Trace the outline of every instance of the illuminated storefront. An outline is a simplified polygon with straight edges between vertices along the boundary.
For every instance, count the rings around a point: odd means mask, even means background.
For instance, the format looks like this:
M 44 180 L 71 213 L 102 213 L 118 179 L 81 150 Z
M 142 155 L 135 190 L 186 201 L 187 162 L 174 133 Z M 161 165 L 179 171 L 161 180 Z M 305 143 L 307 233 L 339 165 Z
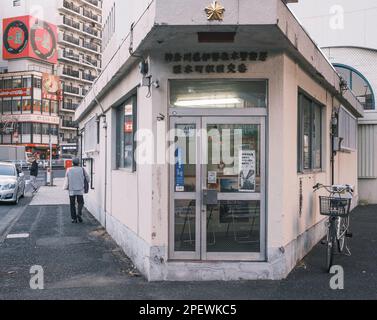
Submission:
M 9 73 L 0 75 L 0 144 L 15 144 L 27 146 L 30 152 L 38 152 L 42 155 L 45 156 L 49 147 L 50 137 L 56 154 L 58 142 L 58 132 L 60 121 L 58 116 L 60 99 L 59 87 L 60 85 L 58 79 L 54 79 L 58 82 L 54 84 L 47 81 L 53 88 L 55 94 L 50 94 L 46 82 L 47 75 L 36 72 L 22 72 L 20 73 Z

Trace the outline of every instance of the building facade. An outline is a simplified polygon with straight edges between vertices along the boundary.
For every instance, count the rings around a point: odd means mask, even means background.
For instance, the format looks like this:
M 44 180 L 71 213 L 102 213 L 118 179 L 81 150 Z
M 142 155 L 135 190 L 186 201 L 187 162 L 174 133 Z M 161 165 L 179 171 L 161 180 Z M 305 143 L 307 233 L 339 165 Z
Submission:
M 359 161 L 358 175 L 359 179 L 360 202 L 373 204 L 377 203 L 377 153 L 377 112 L 375 95 L 377 91 L 377 40 L 374 34 L 377 24 L 377 9 L 373 0 L 367 0 L 357 3 L 347 0 L 341 0 L 334 4 L 329 1 L 308 1 L 290 5 L 290 9 L 297 15 L 314 39 L 322 47 L 323 51 L 342 77 L 348 84 L 363 105 L 365 111 L 363 118 L 358 120 L 359 140 L 358 138 Z
M 102 21 L 101 14 L 102 2 L 95 0 L 56 1 L 30 0 L 21 0 L 17 1 L 9 1 L 3 6 L 0 16 L 1 21 L 11 18 L 33 17 L 46 22 L 56 27 L 56 34 L 53 43 L 57 61 L 47 61 L 31 54 L 0 56 L 0 70 L 5 81 L 14 74 L 21 74 L 26 79 L 31 71 L 41 75 L 45 73 L 59 77 L 61 85 L 58 104 L 59 128 L 57 147 L 54 151 L 55 155 L 68 153 L 77 154 L 78 149 L 77 130 L 77 125 L 73 122 L 74 112 L 84 95 L 85 96 L 101 69 L 101 43 Z M 3 143 L 23 143 L 18 138 L 19 134 L 25 136 L 17 130 L 19 119 L 25 116 L 19 116 L 30 111 L 24 110 L 16 111 L 8 110 L 6 105 L 1 111 L 7 117 L 2 117 L 3 127 L 7 127 L 7 131 L 3 130 L 4 136 Z M 44 155 L 48 150 L 48 145 L 31 143 L 26 146 Z M 17 100 L 27 100 L 21 96 L 16 97 L 13 90 L 12 99 Z M 9 133 L 12 128 L 16 136 L 9 139 Z M 18 87 L 12 88 L 4 87 L 0 90 L 18 89 Z M 30 32 L 30 40 L 34 36 L 39 34 Z M 33 114 L 39 111 L 32 108 L 30 112 Z M 1 31 L 6 32 L 4 23 Z M 55 114 L 55 104 L 51 107 Z M 2 48 L 6 45 L 2 39 Z M 41 104 L 47 104 L 43 98 Z M 45 149 L 44 153 L 37 149 Z M 12 39 L 12 33 L 8 38 Z
M 106 1 L 103 12 L 105 21 L 113 21 L 104 41 L 103 72 L 76 111 L 76 119 L 80 124 L 83 163 L 92 177 L 91 191 L 86 197 L 86 206 L 150 281 L 163 280 L 195 280 L 283 279 L 325 234 L 325 220 L 319 213 L 318 194 L 313 194 L 314 184 L 348 183 L 357 185 L 356 129 L 348 136 L 349 150 L 339 150 L 333 158 L 332 135 L 347 131 L 347 126 L 356 126 L 356 119 L 362 116 L 362 106 L 349 89 L 344 88 L 336 71 L 281 0 L 216 1 L 194 0 L 187 2 L 177 0 L 161 1 Z M 343 119 L 336 130 L 329 129 L 340 113 Z

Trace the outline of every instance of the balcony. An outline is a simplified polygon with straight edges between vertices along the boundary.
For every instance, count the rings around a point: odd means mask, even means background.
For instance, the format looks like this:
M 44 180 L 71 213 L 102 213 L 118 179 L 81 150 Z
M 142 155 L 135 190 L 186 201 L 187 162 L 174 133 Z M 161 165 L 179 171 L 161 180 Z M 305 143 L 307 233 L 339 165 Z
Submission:
M 85 80 L 92 82 L 96 79 L 96 77 L 90 74 L 83 73 L 82 75 L 82 79 Z
M 78 30 L 81 31 L 80 27 L 80 23 L 76 22 L 72 19 L 66 18 L 68 17 L 63 17 L 63 24 Z
M 99 22 L 99 16 L 95 14 L 94 15 L 91 11 L 84 9 L 83 10 L 82 15 L 88 18 L 97 22 Z
M 74 121 L 66 120 L 62 120 L 62 127 L 67 128 L 76 129 L 76 127 L 77 127 L 75 122 Z
M 64 93 L 69 93 L 77 95 L 80 95 L 80 88 L 71 86 L 66 86 L 65 84 L 64 89 Z
M 80 73 L 79 71 L 63 68 L 62 74 L 68 76 L 75 78 L 80 79 Z
M 62 39 L 64 41 L 71 43 L 75 45 L 80 46 L 80 39 L 74 37 L 66 34 L 63 34 Z
M 85 25 L 84 24 L 83 29 L 84 32 L 94 36 L 97 37 L 99 36 L 99 32 L 95 29 L 91 27 Z
M 63 139 L 62 142 L 64 144 L 76 144 L 78 141 L 77 137 L 76 139 Z
M 83 42 L 82 46 L 87 49 L 94 51 L 94 52 L 98 52 L 99 46 L 95 44 L 86 42 Z
M 90 4 L 98 9 L 101 9 L 100 2 L 97 0 L 84 0 L 82 1 Z
M 68 103 L 64 103 L 62 109 L 63 110 L 75 111 L 78 107 L 79 106 L 78 104 Z
M 62 51 L 62 52 L 61 56 L 65 58 L 79 62 L 80 60 L 80 55 L 78 54 L 76 54 L 72 52 L 66 51 Z
M 79 14 L 80 14 L 80 8 L 79 6 L 75 6 L 74 4 L 64 0 L 63 3 L 63 7 L 70 10 L 75 12 Z

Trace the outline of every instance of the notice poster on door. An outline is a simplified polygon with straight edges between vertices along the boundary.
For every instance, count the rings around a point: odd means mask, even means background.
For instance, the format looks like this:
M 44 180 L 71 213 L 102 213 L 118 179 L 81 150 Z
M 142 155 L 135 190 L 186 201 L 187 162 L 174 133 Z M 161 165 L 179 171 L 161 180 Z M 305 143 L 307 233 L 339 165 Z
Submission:
M 256 150 L 246 150 L 241 148 L 239 152 L 239 188 L 239 192 L 247 192 L 251 193 L 256 191 Z
M 175 156 L 176 156 L 175 176 L 175 191 L 178 192 L 184 192 L 185 190 L 184 166 L 183 161 L 183 152 L 181 148 L 177 148 Z

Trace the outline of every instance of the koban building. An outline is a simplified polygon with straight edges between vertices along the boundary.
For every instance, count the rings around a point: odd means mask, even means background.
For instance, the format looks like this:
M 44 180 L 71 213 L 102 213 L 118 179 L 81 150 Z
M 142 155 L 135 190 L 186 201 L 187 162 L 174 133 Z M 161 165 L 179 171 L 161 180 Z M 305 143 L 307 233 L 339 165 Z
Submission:
M 354 95 L 341 85 L 340 77 L 281 0 L 224 2 L 221 19 L 211 20 L 206 9 L 208 2 L 196 0 L 185 4 L 180 1 L 140 2 L 138 22 L 131 27 L 131 33 L 108 63 L 95 85 L 76 112 L 76 119 L 80 122 L 82 158 L 92 177 L 92 189 L 86 200 L 88 209 L 104 226 L 148 280 L 195 280 L 283 279 L 325 234 L 324 218 L 319 214 L 318 197 L 311 191 L 315 184 L 347 183 L 357 185 L 357 149 L 339 150 L 332 142 L 334 119 L 338 119 L 338 132 L 361 116 L 363 108 Z M 186 12 L 181 17 L 172 12 Z

